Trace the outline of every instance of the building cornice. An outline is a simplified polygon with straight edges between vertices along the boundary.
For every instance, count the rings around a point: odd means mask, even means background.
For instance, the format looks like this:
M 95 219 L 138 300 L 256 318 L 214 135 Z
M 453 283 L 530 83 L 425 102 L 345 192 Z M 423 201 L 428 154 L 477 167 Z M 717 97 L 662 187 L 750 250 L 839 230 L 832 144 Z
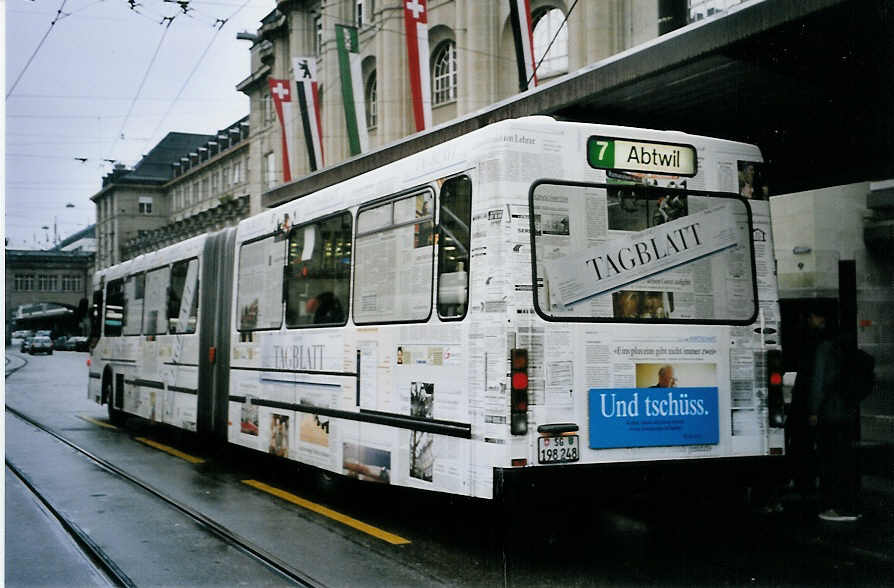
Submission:
M 97 199 L 103 196 L 107 193 L 116 189 L 133 188 L 159 190 L 163 190 L 167 180 L 160 180 L 152 182 L 147 180 L 127 181 L 121 181 L 119 180 L 102 188 L 89 199 L 95 203 Z
M 265 80 L 272 70 L 271 66 L 267 65 L 263 65 L 263 66 L 251 74 L 245 79 L 236 85 L 236 90 L 241 92 L 246 93 Z
M 156 229 L 148 231 L 143 235 L 127 240 L 122 247 L 122 254 L 125 259 L 129 259 L 143 253 L 159 249 L 173 242 L 177 242 L 208 231 L 212 227 L 221 223 L 229 225 L 237 222 L 248 215 L 250 196 L 246 194 L 236 197 L 226 199 L 216 206 L 197 213 L 178 221 L 171 222 Z
M 5 263 L 7 269 L 24 266 L 30 266 L 37 263 L 63 265 L 92 263 L 94 256 L 94 252 L 85 252 L 79 251 L 75 252 L 61 251 L 37 250 L 11 250 L 7 249 L 5 252 Z
M 179 182 L 191 179 L 196 175 L 215 165 L 219 165 L 223 160 L 233 155 L 237 155 L 242 151 L 248 149 L 251 141 L 243 140 L 238 144 L 232 147 L 228 147 L 226 151 L 216 154 L 210 159 L 201 163 L 195 167 L 190 167 L 188 171 L 176 176 L 164 184 L 163 188 L 166 190 L 174 186 Z

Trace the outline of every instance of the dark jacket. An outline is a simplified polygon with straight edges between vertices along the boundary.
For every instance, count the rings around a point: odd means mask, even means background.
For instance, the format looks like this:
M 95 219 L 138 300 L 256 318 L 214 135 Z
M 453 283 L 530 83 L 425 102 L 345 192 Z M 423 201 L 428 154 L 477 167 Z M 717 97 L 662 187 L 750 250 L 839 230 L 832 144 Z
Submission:
M 817 416 L 820 424 L 842 424 L 851 423 L 857 418 L 857 406 L 853 399 L 853 395 L 847 393 L 847 387 L 850 383 L 841 375 L 842 357 L 840 341 L 827 339 L 821 342 L 817 347 L 812 381 L 808 398 L 808 414 Z
M 811 390 L 815 366 L 817 347 L 821 340 L 817 334 L 811 333 L 806 337 L 798 357 L 796 378 L 791 393 L 790 420 L 806 426 L 806 419 L 808 415 L 808 400 Z

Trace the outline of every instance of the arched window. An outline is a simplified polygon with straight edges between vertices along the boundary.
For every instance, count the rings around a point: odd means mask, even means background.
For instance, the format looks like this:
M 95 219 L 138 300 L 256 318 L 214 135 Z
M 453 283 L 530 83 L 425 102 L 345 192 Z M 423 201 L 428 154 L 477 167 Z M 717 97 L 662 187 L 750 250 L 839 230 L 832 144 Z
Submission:
M 433 55 L 432 62 L 432 104 L 435 106 L 457 100 L 457 79 L 456 46 L 454 41 L 449 40 L 439 44 Z
M 366 122 L 368 131 L 374 129 L 377 125 L 377 83 L 376 72 L 374 71 L 368 76 L 365 91 L 366 113 Z
M 564 13 L 556 8 L 545 8 L 534 15 L 533 42 L 534 46 L 535 64 L 540 64 L 537 70 L 537 79 L 542 79 L 568 72 L 568 32 Z

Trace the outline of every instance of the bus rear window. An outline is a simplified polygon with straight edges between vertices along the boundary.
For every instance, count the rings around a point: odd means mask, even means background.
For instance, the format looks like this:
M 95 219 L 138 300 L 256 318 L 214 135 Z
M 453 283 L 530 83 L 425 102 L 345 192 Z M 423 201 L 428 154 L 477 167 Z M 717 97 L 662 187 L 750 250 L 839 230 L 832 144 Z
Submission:
M 688 190 L 675 187 L 661 188 L 635 184 L 603 184 L 539 183 L 531 190 L 531 230 L 534 253 L 535 306 L 539 314 L 549 320 L 620 322 L 661 322 L 715 324 L 749 324 L 758 315 L 751 216 L 747 201 L 734 195 Z

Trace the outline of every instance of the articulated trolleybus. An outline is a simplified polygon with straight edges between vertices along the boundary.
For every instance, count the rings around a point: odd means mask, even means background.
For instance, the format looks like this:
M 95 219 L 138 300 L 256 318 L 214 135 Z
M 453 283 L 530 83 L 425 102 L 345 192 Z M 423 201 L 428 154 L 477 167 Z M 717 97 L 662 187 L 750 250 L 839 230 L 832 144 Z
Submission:
M 494 498 L 514 476 L 580 473 L 613 464 L 672 467 L 722 463 L 767 465 L 783 453 L 781 380 L 777 372 L 779 319 L 768 204 L 760 182 L 762 156 L 755 146 L 681 133 L 529 118 L 500 122 L 248 218 L 235 227 L 200 236 L 97 272 L 94 282 L 96 342 L 91 352 L 89 397 L 107 405 L 113 421 L 126 413 L 353 478 L 476 497 Z

